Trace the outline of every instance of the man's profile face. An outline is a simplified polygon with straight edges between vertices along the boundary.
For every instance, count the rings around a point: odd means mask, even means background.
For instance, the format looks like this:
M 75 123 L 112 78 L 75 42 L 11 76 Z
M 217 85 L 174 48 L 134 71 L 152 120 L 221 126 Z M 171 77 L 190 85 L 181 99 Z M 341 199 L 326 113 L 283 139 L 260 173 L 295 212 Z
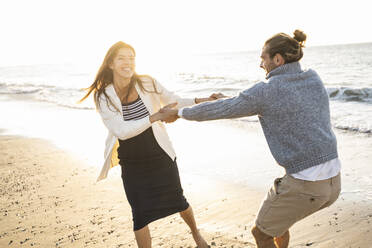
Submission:
M 271 59 L 269 55 L 266 51 L 267 49 L 266 45 L 265 47 L 263 47 L 261 54 L 261 60 L 260 67 L 264 69 L 266 73 L 266 75 L 271 71 L 277 67 L 279 66 L 274 62 L 275 56 L 272 58 Z

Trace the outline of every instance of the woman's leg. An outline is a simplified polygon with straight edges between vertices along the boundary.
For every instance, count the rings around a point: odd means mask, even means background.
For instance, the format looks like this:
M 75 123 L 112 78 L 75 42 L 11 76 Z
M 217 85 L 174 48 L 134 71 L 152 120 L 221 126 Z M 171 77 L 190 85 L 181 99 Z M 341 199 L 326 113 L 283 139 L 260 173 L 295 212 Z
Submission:
M 134 231 L 136 240 L 137 242 L 138 248 L 151 248 L 151 238 L 149 229 L 147 224 L 147 226 L 143 227 L 143 228 L 136 231 Z
M 180 213 L 181 216 L 188 226 L 189 226 L 192 233 L 194 239 L 196 243 L 198 248 L 207 248 L 209 247 L 206 241 L 204 240 L 199 231 L 197 228 L 195 220 L 191 206 L 190 205 L 187 209 L 181 212 Z

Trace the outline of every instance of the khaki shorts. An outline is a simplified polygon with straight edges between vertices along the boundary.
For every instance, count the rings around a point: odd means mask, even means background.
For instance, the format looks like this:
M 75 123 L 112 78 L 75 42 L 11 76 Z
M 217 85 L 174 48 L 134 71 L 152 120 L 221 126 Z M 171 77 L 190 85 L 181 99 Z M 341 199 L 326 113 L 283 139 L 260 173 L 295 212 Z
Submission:
M 272 237 L 277 237 L 281 236 L 295 223 L 319 210 L 329 206 L 337 200 L 341 189 L 340 173 L 336 176 L 329 179 L 317 181 L 307 181 L 295 178 L 289 175 L 286 175 L 282 178 L 278 178 L 274 181 L 274 185 L 270 190 L 262 203 L 256 219 L 255 224 L 262 232 Z

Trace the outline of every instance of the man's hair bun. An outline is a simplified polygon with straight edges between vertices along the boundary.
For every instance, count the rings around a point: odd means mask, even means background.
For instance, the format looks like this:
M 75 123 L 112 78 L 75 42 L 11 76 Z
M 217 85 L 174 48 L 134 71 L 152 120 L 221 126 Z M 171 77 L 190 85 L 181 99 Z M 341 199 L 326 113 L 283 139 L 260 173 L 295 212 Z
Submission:
M 307 37 L 305 33 L 303 31 L 296 29 L 298 30 L 295 30 L 293 34 L 294 34 L 293 38 L 299 42 L 302 47 L 304 45 L 302 44 L 306 41 L 306 37 Z

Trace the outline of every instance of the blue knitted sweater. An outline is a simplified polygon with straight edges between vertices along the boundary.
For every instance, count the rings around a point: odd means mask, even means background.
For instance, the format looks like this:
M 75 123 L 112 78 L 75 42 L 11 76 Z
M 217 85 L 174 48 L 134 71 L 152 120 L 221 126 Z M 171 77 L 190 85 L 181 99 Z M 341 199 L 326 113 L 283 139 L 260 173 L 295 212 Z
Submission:
M 203 103 L 190 108 L 183 108 L 182 113 L 182 118 L 189 120 L 201 121 L 237 118 L 247 116 L 258 115 L 262 127 L 271 152 L 278 164 L 285 168 L 287 174 L 291 174 L 323 163 L 338 157 L 336 138 L 331 127 L 329 101 L 327 92 L 318 74 L 313 70 L 302 70 L 298 61 L 277 67 L 266 76 L 267 82 L 259 82 L 252 87 L 241 92 L 238 96 L 227 99 L 221 99 L 217 101 Z

